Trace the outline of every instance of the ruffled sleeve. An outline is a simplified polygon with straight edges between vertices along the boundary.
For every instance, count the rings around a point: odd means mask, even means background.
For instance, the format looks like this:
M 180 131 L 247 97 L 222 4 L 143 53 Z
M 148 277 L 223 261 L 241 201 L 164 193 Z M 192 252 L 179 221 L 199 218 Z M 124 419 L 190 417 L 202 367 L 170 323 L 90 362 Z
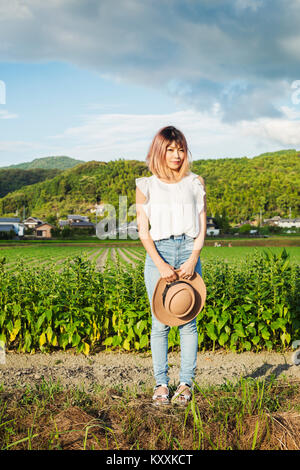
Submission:
M 193 180 L 193 187 L 197 208 L 198 213 L 201 213 L 204 208 L 204 198 L 206 194 L 206 193 L 203 186 L 198 177 L 199 176 L 195 174 Z
M 136 185 L 146 197 L 148 201 L 149 195 L 149 182 L 148 177 L 141 177 L 135 179 Z

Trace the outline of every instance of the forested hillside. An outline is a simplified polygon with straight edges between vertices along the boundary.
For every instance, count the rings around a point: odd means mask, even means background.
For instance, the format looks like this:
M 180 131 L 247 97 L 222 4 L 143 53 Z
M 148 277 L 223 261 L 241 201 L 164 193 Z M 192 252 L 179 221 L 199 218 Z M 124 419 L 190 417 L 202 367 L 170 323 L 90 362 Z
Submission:
M 85 163 L 81 160 L 77 160 L 67 156 L 50 156 L 48 157 L 37 158 L 32 161 L 16 164 L 5 167 L 1 167 L 0 170 L 7 169 L 21 169 L 25 170 L 34 169 L 58 169 L 63 170 L 71 168 L 80 163 Z
M 295 150 L 286 150 L 278 152 L 263 154 L 253 158 L 200 159 L 193 162 L 191 170 L 203 177 L 206 183 L 208 215 L 213 215 L 225 213 L 231 223 L 237 223 L 243 220 L 254 218 L 261 212 L 263 218 L 279 215 L 287 218 L 291 207 L 291 215 L 295 217 L 300 215 L 300 162 L 299 153 Z M 62 172 L 51 179 L 29 186 L 24 187 L 12 193 L 8 194 L 0 200 L 0 216 L 13 214 L 25 204 L 26 216 L 33 214 L 37 217 L 44 218 L 51 215 L 62 218 L 71 213 L 77 213 L 90 215 L 90 209 L 94 207 L 95 203 L 100 201 L 113 204 L 118 216 L 119 195 L 127 196 L 128 207 L 135 202 L 135 177 L 150 176 L 145 163 L 141 161 L 120 159 L 108 162 L 91 161 Z
M 2 197 L 9 193 L 14 191 L 24 186 L 34 184 L 38 182 L 43 181 L 49 178 L 51 179 L 58 174 L 62 170 L 54 169 L 34 169 L 30 170 L 18 169 L 0 169 L 0 197 Z
M 236 222 L 252 218 L 261 211 L 263 217 L 271 217 L 277 215 L 288 217 L 290 207 L 292 217 L 300 216 L 300 153 L 295 150 L 286 150 L 272 153 L 267 153 L 251 158 L 234 158 L 202 160 L 195 161 L 193 166 L 194 172 L 204 177 L 207 187 L 209 208 L 212 213 L 225 211 L 231 220 Z

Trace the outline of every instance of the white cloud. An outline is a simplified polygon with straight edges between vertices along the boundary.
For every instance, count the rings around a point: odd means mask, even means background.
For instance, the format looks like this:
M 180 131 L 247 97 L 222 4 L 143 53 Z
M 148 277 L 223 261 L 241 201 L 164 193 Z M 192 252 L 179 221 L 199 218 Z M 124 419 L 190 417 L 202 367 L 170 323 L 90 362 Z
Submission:
M 261 7 L 262 5 L 262 0 L 236 0 L 236 8 L 242 10 L 248 8 L 254 11 L 255 11 Z
M 109 161 L 121 158 L 145 161 L 148 150 L 153 137 L 160 128 L 169 125 L 173 125 L 181 130 L 185 134 L 192 156 L 192 161 L 203 158 L 250 157 L 269 151 L 274 151 L 285 148 L 295 148 L 300 150 L 300 121 L 290 119 L 291 115 L 295 110 L 288 109 L 284 110 L 287 117 L 282 119 L 268 118 L 230 123 L 223 122 L 220 118 L 216 104 L 211 113 L 190 109 L 169 114 L 158 115 L 152 114 L 95 114 L 82 116 L 82 124 L 78 126 L 67 128 L 63 133 L 51 136 L 41 141 L 0 141 L 0 161 L 2 166 L 52 155 L 65 155 L 85 161 L 95 160 L 102 161 Z M 9 161 L 9 155 L 14 155 L 14 161 Z
M 19 117 L 18 114 L 9 112 L 10 111 L 4 110 L 0 110 L 0 119 L 14 119 Z
M 243 123 L 243 131 L 245 135 L 257 137 L 261 139 L 265 142 L 269 142 L 275 144 L 280 148 L 300 148 L 300 121 L 291 121 L 287 119 L 261 119 L 255 122 Z
M 300 79 L 300 37 L 297 32 L 300 19 L 300 0 L 264 2 L 260 0 L 205 0 L 198 2 L 191 0 L 161 0 L 157 2 L 142 2 L 138 0 L 113 0 L 92 0 L 85 2 L 78 0 L 9 0 L 0 0 L 0 60 L 38 63 L 52 60 L 72 63 L 79 67 L 92 70 L 116 84 L 124 82 L 151 87 L 171 96 L 181 111 L 171 114 L 147 114 L 105 113 L 105 105 L 91 105 L 87 108 L 92 114 L 81 115 L 81 125 L 70 127 L 60 133 L 36 142 L 11 141 L 1 142 L 0 149 L 4 156 L 11 154 L 21 161 L 47 155 L 67 155 L 87 161 L 92 159 L 107 161 L 122 157 L 144 160 L 153 136 L 160 127 L 172 124 L 181 129 L 186 135 L 194 159 L 209 157 L 243 157 L 246 148 L 248 157 L 281 148 L 300 147 L 300 106 L 292 108 L 298 90 L 291 87 L 292 83 Z M 19 115 L 2 109 L 0 119 L 16 119 Z
M 281 109 L 282 113 L 285 115 L 286 119 L 291 120 L 300 119 L 300 108 L 298 109 L 292 108 L 288 106 L 282 106 Z
M 57 154 L 65 154 L 88 161 L 92 159 L 107 161 L 120 158 L 144 160 L 153 137 L 160 128 L 169 125 L 177 127 L 185 134 L 194 160 L 201 158 L 241 157 L 245 155 L 245 148 L 249 149 L 247 156 L 253 156 L 268 151 L 273 151 L 283 148 L 300 147 L 300 122 L 283 119 L 275 119 L 267 118 L 254 121 L 241 121 L 237 123 L 229 123 L 223 122 L 217 112 L 206 113 L 190 109 L 170 114 L 160 115 L 109 114 L 87 115 L 82 117 L 83 121 L 82 125 L 66 129 L 62 134 L 50 137 Z M 234 153 L 230 149 L 235 148 Z
M 283 50 L 293 58 L 299 60 L 300 58 L 300 35 L 298 34 L 292 33 L 292 34 L 288 36 L 283 38 L 280 40 L 280 44 Z
M 0 166 L 8 166 L 12 164 L 22 163 L 25 161 L 30 161 L 34 159 L 43 156 L 47 156 L 52 154 L 47 153 L 50 147 L 42 143 L 37 141 L 36 142 L 19 140 L 14 141 L 8 140 L 0 140 Z
M 23 0 L 11 0 L 8 2 L 4 0 L 0 0 L 0 15 L 1 21 L 7 21 L 11 20 L 16 21 L 28 19 L 32 19 L 33 15 L 30 9 L 30 5 L 25 5 Z
M 284 2 L 277 0 L 266 2 L 259 0 L 213 0 L 200 2 L 176 0 L 161 0 L 157 2 L 142 2 L 138 0 L 90 0 L 86 2 L 75 0 L 54 0 L 47 2 L 40 0 L 10 0 L 0 0 L 0 61 L 42 62 L 51 60 L 68 62 L 98 72 L 101 76 L 114 77 L 115 82 L 124 81 L 168 91 L 168 84 L 178 82 L 179 86 L 172 93 L 173 99 L 179 99 L 201 111 L 208 111 L 215 102 L 219 102 L 224 111 L 223 120 L 255 119 L 259 117 L 280 117 L 280 109 L 277 105 L 277 95 L 269 90 L 278 90 L 282 81 L 291 81 L 300 77 L 299 35 L 295 32 L 299 29 L 300 15 L 299 1 Z

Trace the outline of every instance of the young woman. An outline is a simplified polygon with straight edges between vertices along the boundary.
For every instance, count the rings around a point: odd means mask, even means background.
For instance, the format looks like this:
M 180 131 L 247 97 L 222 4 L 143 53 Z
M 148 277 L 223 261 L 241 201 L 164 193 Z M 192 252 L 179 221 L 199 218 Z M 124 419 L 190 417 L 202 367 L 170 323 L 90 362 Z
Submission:
M 156 382 L 153 398 L 155 404 L 169 404 L 168 374 L 168 335 L 170 327 L 159 322 L 153 314 L 151 302 L 155 286 L 160 277 L 169 282 L 175 281 L 179 276 L 183 279 L 189 279 L 195 271 L 202 275 L 200 253 L 204 243 L 206 231 L 206 204 L 204 179 L 191 171 L 188 156 L 188 149 L 186 139 L 182 132 L 172 126 L 163 128 L 155 135 L 146 158 L 146 163 L 153 176 L 136 178 L 136 204 L 138 229 L 140 238 L 146 250 L 144 277 L 152 314 L 151 346 L 154 374 Z M 196 367 L 198 344 L 198 336 L 196 323 L 195 319 L 179 327 L 181 352 L 180 383 L 172 400 L 185 404 L 190 400 L 192 381 L 194 377 Z

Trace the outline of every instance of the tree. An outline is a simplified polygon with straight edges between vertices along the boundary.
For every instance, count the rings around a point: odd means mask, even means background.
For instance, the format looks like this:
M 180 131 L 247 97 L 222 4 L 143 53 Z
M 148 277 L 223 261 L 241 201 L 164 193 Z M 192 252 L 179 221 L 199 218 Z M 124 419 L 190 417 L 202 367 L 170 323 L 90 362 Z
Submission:
M 46 218 L 46 220 L 49 224 L 54 225 L 58 224 L 57 223 L 57 217 L 54 215 L 48 215 Z
M 67 225 L 68 226 L 64 226 L 61 232 L 62 237 L 65 238 L 69 237 L 71 235 L 72 231 L 72 229 Z
M 220 230 L 221 235 L 222 234 L 231 232 L 230 231 L 230 224 L 228 218 L 226 214 L 226 210 L 225 207 L 222 211 L 222 213 L 220 216 L 217 212 L 214 218 L 217 226 Z
M 250 224 L 243 224 L 239 229 L 240 234 L 249 234 L 249 233 L 252 228 Z

